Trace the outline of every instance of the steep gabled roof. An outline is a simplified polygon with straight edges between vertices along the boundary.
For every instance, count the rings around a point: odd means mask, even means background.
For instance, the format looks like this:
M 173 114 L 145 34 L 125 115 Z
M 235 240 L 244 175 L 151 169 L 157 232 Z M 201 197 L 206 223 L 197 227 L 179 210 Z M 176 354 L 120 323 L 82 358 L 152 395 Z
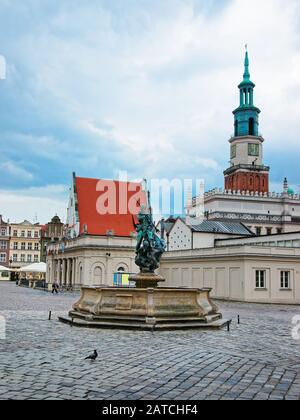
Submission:
M 130 183 L 130 187 L 135 187 L 135 191 L 128 191 L 129 187 L 129 183 L 116 181 L 107 181 L 95 179 L 75 177 L 76 186 L 77 200 L 80 228 L 80 234 L 84 233 L 86 234 L 104 236 L 109 235 L 123 237 L 130 237 L 135 231 L 135 223 L 137 223 L 136 214 L 132 214 L 129 210 L 128 205 L 131 199 L 134 200 L 134 196 L 139 192 L 142 199 L 137 202 L 138 206 L 146 204 L 146 194 L 142 193 L 142 185 L 137 183 Z M 103 194 L 106 194 L 107 189 L 103 192 L 96 191 L 100 181 L 104 183 L 113 182 L 115 187 L 116 214 L 100 214 L 97 210 L 97 203 Z M 121 191 L 127 191 L 127 203 L 121 203 Z M 122 206 L 127 208 L 127 214 L 121 214 L 120 209 Z

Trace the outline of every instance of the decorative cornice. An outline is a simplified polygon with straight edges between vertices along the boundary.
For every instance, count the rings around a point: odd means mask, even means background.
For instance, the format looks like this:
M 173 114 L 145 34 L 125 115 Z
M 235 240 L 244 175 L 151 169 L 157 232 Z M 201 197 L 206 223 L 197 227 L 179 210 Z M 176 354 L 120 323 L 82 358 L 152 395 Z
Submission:
M 261 165 L 241 164 L 230 167 L 225 172 L 224 170 L 224 175 L 226 176 L 238 171 L 244 171 L 242 170 L 249 172 L 262 172 L 269 173 L 270 169 L 270 167 Z
M 225 199 L 230 198 L 243 199 L 248 198 L 253 200 L 258 199 L 266 199 L 267 202 L 272 200 L 277 201 L 286 201 L 284 202 L 292 201 L 296 201 L 300 202 L 300 195 L 298 194 L 290 195 L 286 198 L 283 193 L 270 192 L 270 193 L 248 192 L 232 190 L 225 190 L 217 188 L 209 191 L 204 194 L 204 200 L 212 199 L 216 198 Z M 194 204 L 198 198 L 193 198 L 193 202 Z M 199 202 L 204 202 L 202 201 L 199 198 Z

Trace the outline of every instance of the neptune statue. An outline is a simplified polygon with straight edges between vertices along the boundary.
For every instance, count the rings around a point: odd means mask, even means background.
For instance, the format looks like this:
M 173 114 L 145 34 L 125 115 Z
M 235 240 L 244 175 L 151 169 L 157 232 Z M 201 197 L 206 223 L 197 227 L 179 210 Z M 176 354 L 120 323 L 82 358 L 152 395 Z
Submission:
M 141 273 L 154 273 L 155 270 L 159 268 L 160 259 L 165 251 L 166 246 L 165 241 L 160 238 L 157 234 L 157 230 L 153 221 L 153 217 L 150 210 L 149 214 L 142 208 L 138 216 L 138 223 L 136 226 L 137 236 L 136 257 L 135 261 L 137 266 L 140 267 Z

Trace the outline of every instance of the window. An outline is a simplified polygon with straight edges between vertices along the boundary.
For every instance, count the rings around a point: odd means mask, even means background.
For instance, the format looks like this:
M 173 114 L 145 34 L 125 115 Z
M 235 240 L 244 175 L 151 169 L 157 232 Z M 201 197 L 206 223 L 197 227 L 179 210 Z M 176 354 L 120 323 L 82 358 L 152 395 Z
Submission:
M 250 143 L 248 145 L 248 155 L 251 156 L 259 157 L 259 146 L 258 144 Z
M 34 232 L 34 237 L 37 238 L 39 238 L 39 232 L 37 231 Z
M 39 249 L 39 243 L 35 243 L 34 247 L 35 251 L 38 251 Z
M 34 255 L 34 262 L 37 263 L 39 262 L 39 256 L 38 255 Z
M 13 262 L 17 262 L 18 260 L 18 255 L 17 254 L 13 254 Z
M 32 236 L 32 231 L 28 231 L 27 234 L 27 235 L 30 239 Z
M 16 237 L 18 237 L 18 231 L 16 230 L 13 231 L 13 236 Z
M 290 271 L 281 271 L 281 289 L 290 289 L 291 284 L 290 283 Z
M 282 234 L 282 228 L 278 228 L 277 230 L 277 234 Z
M 256 289 L 266 289 L 266 271 L 264 270 L 256 270 Z
M 257 236 L 261 236 L 262 228 L 261 227 L 257 227 L 256 230 L 256 234 Z
M 235 137 L 237 137 L 239 133 L 238 126 L 238 122 L 236 119 L 235 124 Z
M 25 231 L 21 231 L 21 237 L 25 237 Z
M 25 256 L 23 253 L 21 256 L 21 262 L 25 262 Z
M 18 242 L 14 242 L 13 248 L 14 250 L 18 250 Z
M 267 235 L 272 235 L 272 228 L 267 228 Z
M 32 262 L 32 255 L 28 254 L 30 255 L 27 255 L 27 262 Z
M 23 241 L 21 244 L 21 250 L 25 250 L 26 249 L 26 245 Z
M 28 243 L 28 250 L 32 250 L 32 243 Z
M 237 151 L 237 147 L 236 145 L 232 145 L 231 148 L 231 159 L 237 158 L 236 157 Z
M 1 228 L 1 236 L 6 236 L 6 228 Z
M 250 118 L 249 121 L 249 134 L 250 136 L 254 136 L 255 134 L 255 123 L 254 118 Z
M 7 249 L 7 242 L 5 241 L 0 241 L 0 249 L 4 250 Z
M 1 263 L 5 263 L 6 261 L 6 254 L 0 254 L 0 261 Z

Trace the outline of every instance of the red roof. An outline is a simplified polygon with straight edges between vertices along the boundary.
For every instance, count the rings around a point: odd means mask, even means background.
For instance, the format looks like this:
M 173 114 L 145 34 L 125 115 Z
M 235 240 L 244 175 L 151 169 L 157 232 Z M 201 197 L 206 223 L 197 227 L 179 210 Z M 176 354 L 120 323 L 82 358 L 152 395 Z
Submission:
M 80 233 L 86 233 L 90 235 L 97 235 L 106 236 L 111 231 L 112 236 L 129 237 L 135 230 L 136 217 L 141 205 L 146 203 L 146 195 L 142 190 L 142 184 L 113 181 L 109 181 L 94 179 L 76 177 L 76 186 L 80 227 Z M 106 210 L 109 214 L 103 214 Z

